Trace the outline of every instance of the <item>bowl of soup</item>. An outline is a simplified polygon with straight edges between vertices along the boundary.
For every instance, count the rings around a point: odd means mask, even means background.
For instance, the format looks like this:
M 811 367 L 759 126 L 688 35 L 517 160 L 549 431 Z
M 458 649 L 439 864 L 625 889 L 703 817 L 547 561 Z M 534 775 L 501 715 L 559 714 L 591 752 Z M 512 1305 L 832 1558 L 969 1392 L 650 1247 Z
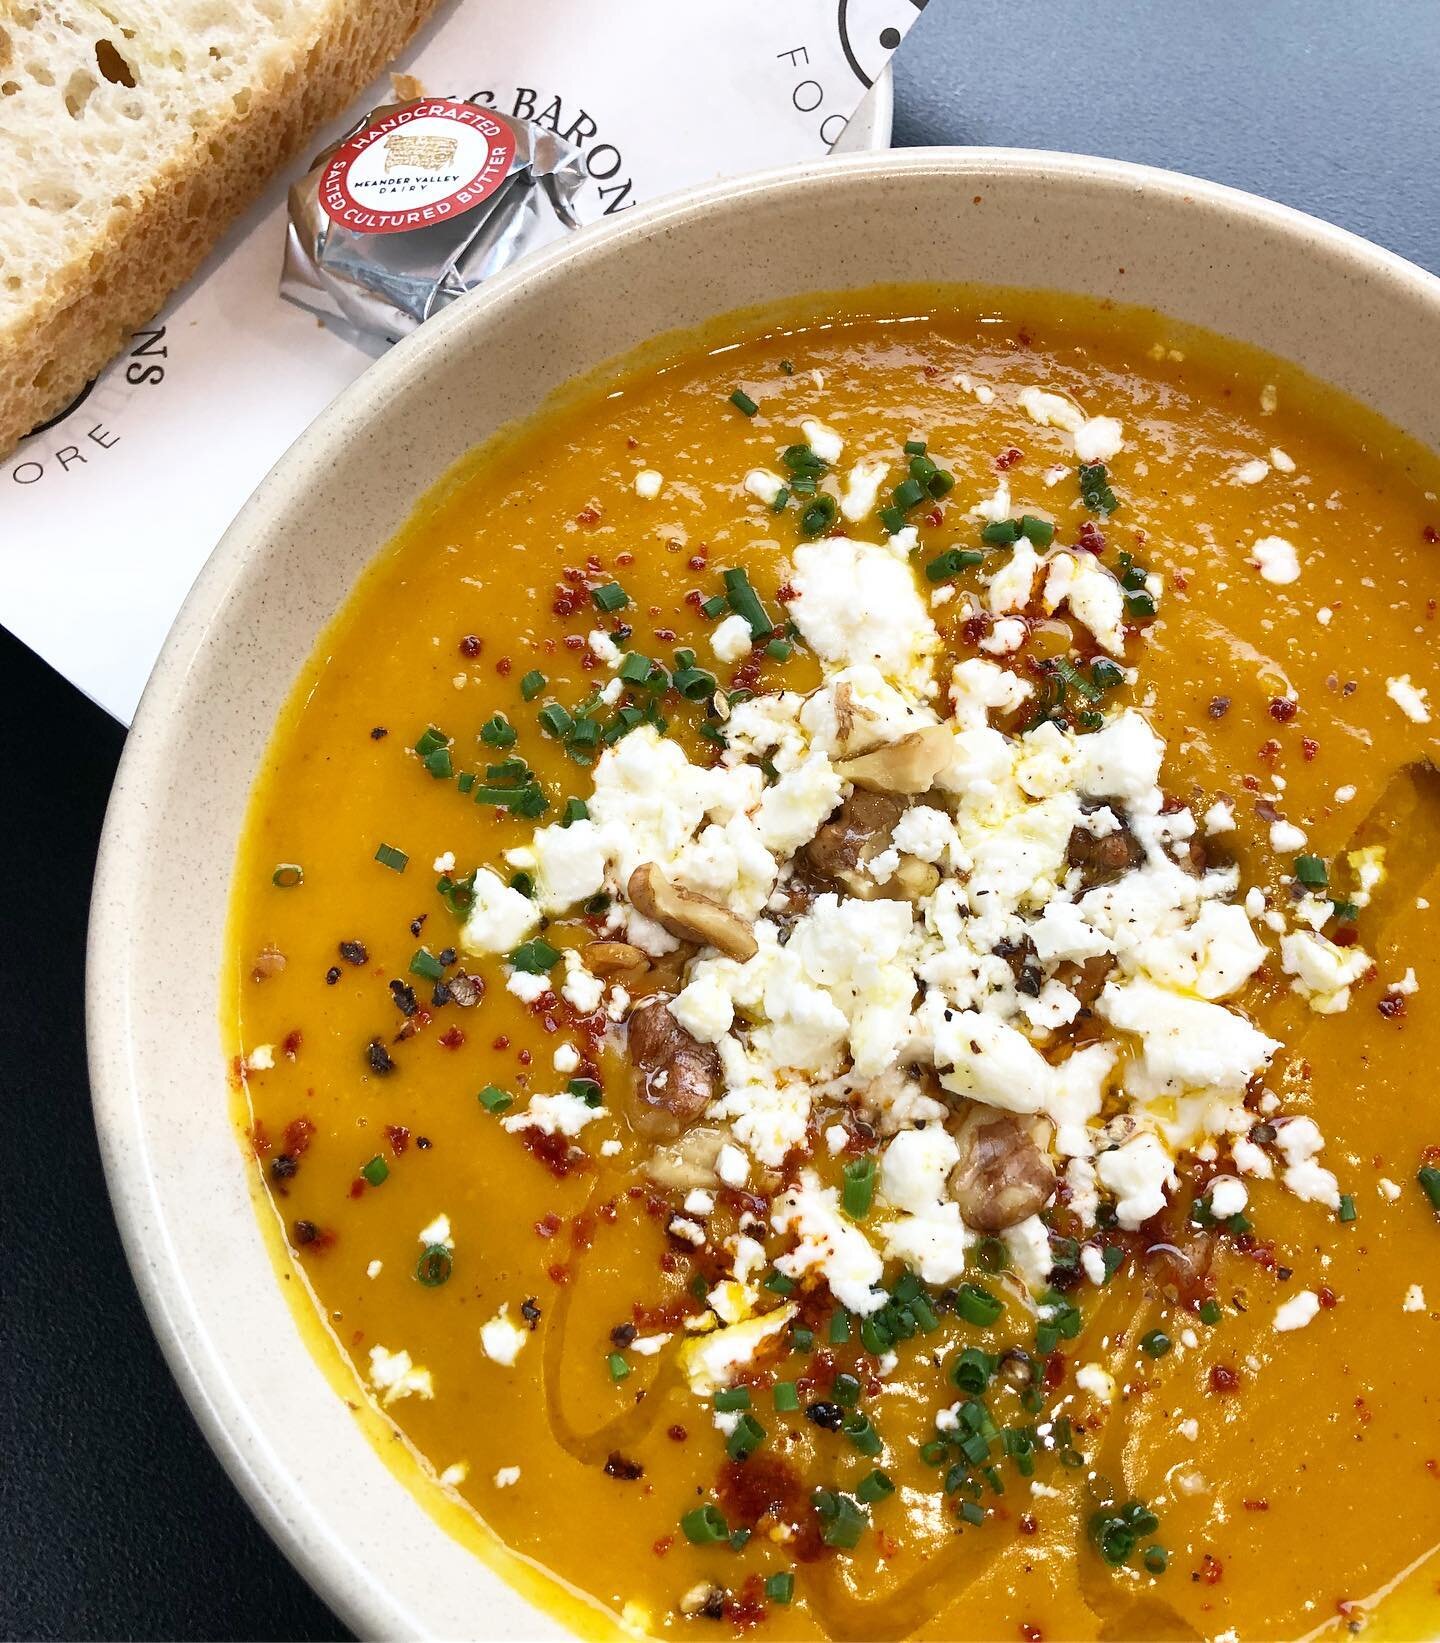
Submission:
M 1434 1635 L 1440 1630 L 1440 1121 L 1426 1081 L 1439 1055 L 1440 423 L 1429 365 L 1440 345 L 1440 284 L 1340 231 L 1226 189 L 1107 162 L 1029 154 L 913 151 L 769 174 L 678 197 L 532 258 L 398 346 L 318 420 L 263 483 L 197 581 L 140 707 L 107 821 L 90 936 L 90 1041 L 97 1119 L 122 1232 L 157 1335 L 212 1444 L 287 1554 L 357 1631 L 387 1635 L 1059 1638 Z

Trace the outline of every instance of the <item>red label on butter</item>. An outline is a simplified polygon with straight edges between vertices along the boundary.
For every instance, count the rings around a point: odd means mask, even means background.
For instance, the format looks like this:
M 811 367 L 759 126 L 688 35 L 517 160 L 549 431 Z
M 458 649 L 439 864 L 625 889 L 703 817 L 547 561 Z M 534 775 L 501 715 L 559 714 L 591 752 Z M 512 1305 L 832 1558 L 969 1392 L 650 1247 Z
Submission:
M 453 218 L 489 198 L 508 174 L 517 149 L 513 129 L 482 106 L 445 99 L 424 99 L 381 114 L 336 149 L 325 166 L 318 188 L 319 203 L 332 220 L 355 233 L 384 234 L 411 231 Z

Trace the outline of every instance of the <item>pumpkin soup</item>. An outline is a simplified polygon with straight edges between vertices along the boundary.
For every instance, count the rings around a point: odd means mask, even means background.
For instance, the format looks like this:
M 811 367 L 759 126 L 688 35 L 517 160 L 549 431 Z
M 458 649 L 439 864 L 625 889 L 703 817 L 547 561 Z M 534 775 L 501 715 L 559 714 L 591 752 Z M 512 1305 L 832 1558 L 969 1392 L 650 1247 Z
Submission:
M 895 290 L 737 319 L 597 378 L 469 461 L 427 500 L 336 619 L 293 695 L 255 794 L 233 893 L 231 1020 L 247 1156 L 354 1377 L 447 1490 L 517 1552 L 632 1632 L 854 1638 L 1202 1638 L 1420 1632 L 1440 1625 L 1440 1013 L 1440 705 L 1435 688 L 1440 463 L 1288 366 L 1144 314 L 1024 293 Z

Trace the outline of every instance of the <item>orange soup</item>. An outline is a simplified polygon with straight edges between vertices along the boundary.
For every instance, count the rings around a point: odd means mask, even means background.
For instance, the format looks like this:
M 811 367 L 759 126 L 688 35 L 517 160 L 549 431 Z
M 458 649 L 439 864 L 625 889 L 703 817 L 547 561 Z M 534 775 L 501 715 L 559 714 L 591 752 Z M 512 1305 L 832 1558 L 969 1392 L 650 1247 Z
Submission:
M 359 584 L 296 688 L 256 790 L 235 881 L 229 1020 L 247 1159 L 356 1381 L 452 1500 L 613 1623 L 642 1634 L 1053 1639 L 1417 1635 L 1440 1626 L 1440 1013 L 1440 702 L 1435 685 L 1440 463 L 1280 362 L 1138 313 L 1021 293 L 900 289 L 735 319 L 601 375 L 462 465 Z

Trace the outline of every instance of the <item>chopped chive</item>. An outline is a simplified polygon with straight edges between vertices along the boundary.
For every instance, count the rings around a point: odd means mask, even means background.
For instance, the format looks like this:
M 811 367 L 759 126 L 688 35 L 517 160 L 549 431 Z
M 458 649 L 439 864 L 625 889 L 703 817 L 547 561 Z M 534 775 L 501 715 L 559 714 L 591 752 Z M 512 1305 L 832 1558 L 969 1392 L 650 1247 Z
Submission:
M 423 946 L 413 954 L 408 965 L 409 973 L 434 981 L 440 980 L 444 973 L 444 966 Z
M 791 1329 L 791 1345 L 796 1352 L 808 1353 L 813 1349 L 814 1341 L 814 1331 L 802 1326 Z
M 925 574 L 928 580 L 937 583 L 951 579 L 965 569 L 981 564 L 984 556 L 979 551 L 954 548 L 942 553 L 925 565 Z
M 730 1459 L 738 1462 L 748 1459 L 751 1454 L 762 1445 L 767 1435 L 766 1430 L 750 1412 L 743 1413 L 726 1440 L 726 1451 Z
M 879 1469 L 875 1469 L 861 1479 L 856 1488 L 856 1496 L 859 1501 L 866 1504 L 872 1504 L 894 1493 L 895 1485 L 887 1473 Z
M 603 1090 L 596 1080 L 586 1077 L 576 1077 L 567 1081 L 567 1092 L 582 1100 L 589 1108 L 599 1108 L 603 1101 Z
M 449 739 L 444 732 L 430 725 L 415 744 L 414 751 L 423 759 L 433 752 L 448 745 Z
M 929 479 L 939 471 L 936 464 L 932 461 L 923 452 L 911 453 L 908 465 L 909 475 L 924 485 L 928 484 Z
M 765 1596 L 769 1601 L 787 1606 L 793 1599 L 795 1584 L 794 1574 L 789 1571 L 780 1571 L 765 1578 L 764 1585 Z
M 697 1545 L 713 1544 L 728 1540 L 729 1528 L 724 1517 L 714 1505 L 707 1504 L 684 1514 L 680 1520 L 680 1527 L 688 1541 Z
M 868 1316 L 861 1319 L 860 1328 L 862 1344 L 866 1351 L 877 1357 L 884 1355 L 891 1348 L 892 1342 L 890 1336 L 876 1316 Z
M 509 887 L 528 898 L 533 900 L 535 889 L 535 881 L 533 875 L 525 871 L 518 871 L 509 878 Z
M 729 609 L 729 602 L 727 597 L 721 593 L 708 598 L 701 602 L 699 609 L 704 616 L 713 620 L 725 614 Z
M 1167 1355 L 1171 1350 L 1173 1344 L 1169 1336 L 1159 1329 L 1155 1329 L 1148 1332 L 1140 1338 L 1139 1347 L 1148 1356 L 1157 1359 Z
M 547 683 L 547 676 L 539 670 L 532 670 L 524 675 L 520 682 L 520 689 L 522 697 L 527 702 L 533 700 L 545 687 Z
M 1124 682 L 1124 673 L 1118 665 L 1106 658 L 1099 658 L 1091 665 L 1091 678 L 1096 688 L 1103 691 L 1116 687 Z
M 567 799 L 562 818 L 561 826 L 568 826 L 574 822 L 589 819 L 589 812 L 586 803 L 577 797 Z
M 736 1412 L 747 1410 L 751 1407 L 751 1396 L 748 1388 L 742 1386 L 718 1391 L 713 1398 L 716 1411 L 723 1413 Z
M 802 512 L 799 523 L 801 534 L 807 538 L 816 538 L 833 525 L 838 515 L 838 505 L 834 497 L 822 493 Z
M 845 1211 L 852 1219 L 861 1220 L 868 1215 L 873 1201 L 876 1173 L 876 1162 L 873 1155 L 847 1163 L 844 1167 L 844 1180 L 842 1199 Z
M 1433 1208 L 1440 1211 L 1440 1168 L 1425 1166 L 1418 1170 L 1416 1178 L 1418 1184 Z
M 272 873 L 272 884 L 277 887 L 287 889 L 297 887 L 303 883 L 304 875 L 303 868 L 297 863 L 281 863 L 276 865 Z
M 807 475 L 812 477 L 823 476 L 828 470 L 829 464 L 815 453 L 809 444 L 794 444 L 785 448 L 781 453 L 781 461 L 792 476 Z
M 560 960 L 560 953 L 541 938 L 535 938 L 512 950 L 507 956 L 508 961 L 516 971 L 531 974 L 548 974 Z
M 788 660 L 793 652 L 793 645 L 789 640 L 781 639 L 773 639 L 766 644 L 766 652 L 773 659 L 782 663 Z
M 763 1281 L 762 1287 L 774 1293 L 787 1296 L 793 1293 L 796 1287 L 795 1280 L 782 1272 L 772 1270 Z
M 848 1495 L 824 1489 L 816 1489 L 812 1495 L 812 1503 L 822 1522 L 822 1538 L 826 1544 L 839 1549 L 854 1549 L 869 1522 L 868 1514 Z
M 1203 1323 L 1211 1326 L 1219 1324 L 1223 1315 L 1220 1305 L 1213 1300 L 1207 1300 L 1198 1308 L 1198 1316 Z
M 401 873 L 405 871 L 409 859 L 406 853 L 383 842 L 378 848 L 373 859 L 388 868 Z
M 437 1287 L 444 1284 L 451 1275 L 453 1264 L 452 1252 L 447 1245 L 438 1243 L 426 1246 L 416 1266 L 416 1278 L 425 1287 Z
M 927 494 L 925 486 L 917 479 L 909 477 L 892 491 L 892 505 L 906 513 L 924 500 Z
M 959 1506 L 959 1512 L 966 1522 L 974 1526 L 979 1526 L 983 1524 L 985 1517 L 984 1509 L 972 1501 L 962 1501 Z
M 862 1389 L 860 1381 L 853 1374 L 841 1373 L 835 1376 L 832 1383 L 832 1396 L 835 1401 L 848 1408 L 853 1408 L 858 1404 Z
M 1338 1220 L 1345 1224 L 1353 1223 L 1357 1218 L 1357 1211 L 1354 1196 L 1347 1194 L 1342 1194 L 1339 1199 L 1338 1210 Z
M 725 570 L 723 576 L 728 601 L 732 610 L 748 621 L 753 639 L 759 639 L 768 636 L 773 630 L 773 624 L 750 583 L 746 572 L 742 567 Z
M 1087 464 L 1081 463 L 1078 468 L 1078 479 L 1082 500 L 1091 511 L 1107 515 L 1115 512 L 1118 505 L 1113 492 L 1109 485 L 1107 469 L 1103 463 Z
M 772 1391 L 774 1407 L 777 1412 L 785 1413 L 798 1411 L 800 1406 L 798 1390 L 794 1382 L 777 1382 Z
M 903 510 L 895 506 L 884 506 L 877 511 L 877 516 L 887 533 L 892 536 L 898 535 L 905 527 L 905 518 Z
M 1322 858 L 1311 855 L 1302 855 L 1294 859 L 1294 875 L 1302 884 L 1316 888 L 1324 886 L 1328 879 L 1326 864 Z
M 932 500 L 940 500 L 952 490 L 956 483 L 955 477 L 950 471 L 937 468 L 926 481 L 926 489 Z
M 1019 519 L 1019 532 L 1037 548 L 1044 548 L 1050 545 L 1054 537 L 1054 524 L 1036 516 L 1026 514 Z
M 461 772 L 457 778 L 457 787 L 459 792 L 463 794 L 470 794 L 476 780 L 475 772 Z
M 504 715 L 497 712 L 480 729 L 480 739 L 488 745 L 502 749 L 513 745 L 517 738 L 517 732 Z
M 997 1321 L 1004 1311 L 1004 1302 L 982 1286 L 967 1283 L 961 1285 L 957 1291 L 955 1301 L 955 1310 L 964 1320 L 978 1327 L 988 1327 Z
M 631 1366 L 619 1352 L 607 1354 L 607 1366 L 612 1382 L 619 1383 L 631 1374 Z
M 390 1173 L 388 1164 L 382 1156 L 376 1155 L 369 1160 L 361 1169 L 360 1173 L 369 1185 L 377 1187 L 387 1179 Z
M 1142 1561 L 1147 1571 L 1157 1575 L 1165 1572 L 1168 1566 L 1169 1554 L 1165 1547 L 1156 1543 L 1146 1548 L 1143 1554 Z
M 488 1112 L 498 1115 L 513 1105 L 513 1097 L 507 1092 L 494 1085 L 490 1085 L 478 1092 L 477 1099 Z
M 1127 610 L 1133 617 L 1152 618 L 1156 613 L 1155 601 L 1148 592 L 1132 592 L 1125 594 L 1124 599 Z
M 629 652 L 623 659 L 617 672 L 619 677 L 627 683 L 644 683 L 649 676 L 655 664 L 649 658 L 638 652 Z
M 829 1321 L 828 1337 L 831 1344 L 843 1344 L 849 1340 L 851 1335 L 851 1316 L 845 1308 L 837 1308 Z
M 1359 908 L 1355 902 L 1335 900 L 1332 899 L 1332 911 L 1334 917 L 1353 923 L 1358 918 Z
M 573 728 L 574 722 L 570 714 L 559 704 L 551 703 L 541 710 L 538 716 L 538 721 L 542 729 L 548 734 L 557 738 L 564 738 Z
M 967 1347 L 959 1355 L 950 1370 L 950 1378 L 957 1388 L 973 1397 L 978 1397 L 986 1390 L 998 1364 L 998 1359 L 982 1349 Z
M 756 401 L 738 387 L 729 397 L 729 403 L 733 405 L 747 417 L 752 417 L 757 414 L 759 407 Z
M 908 457 L 925 455 L 927 451 L 927 442 L 923 440 L 906 440 L 902 447 L 904 454 Z
M 782 485 L 776 492 L 770 505 L 771 512 L 777 514 L 782 513 L 788 505 L 792 492 L 790 488 Z
M 1016 518 L 989 522 L 981 531 L 981 540 L 994 545 L 1010 545 L 1019 540 L 1021 533 L 1021 523 Z
M 678 670 L 672 677 L 671 684 L 687 701 L 703 701 L 713 696 L 718 686 L 715 676 L 705 670 L 690 666 Z
M 433 779 L 449 780 L 453 777 L 454 771 L 451 750 L 447 747 L 443 747 L 425 756 L 422 763 Z
M 605 613 L 612 613 L 626 607 L 630 602 L 629 596 L 620 584 L 613 582 L 590 589 L 591 597 L 596 608 Z

